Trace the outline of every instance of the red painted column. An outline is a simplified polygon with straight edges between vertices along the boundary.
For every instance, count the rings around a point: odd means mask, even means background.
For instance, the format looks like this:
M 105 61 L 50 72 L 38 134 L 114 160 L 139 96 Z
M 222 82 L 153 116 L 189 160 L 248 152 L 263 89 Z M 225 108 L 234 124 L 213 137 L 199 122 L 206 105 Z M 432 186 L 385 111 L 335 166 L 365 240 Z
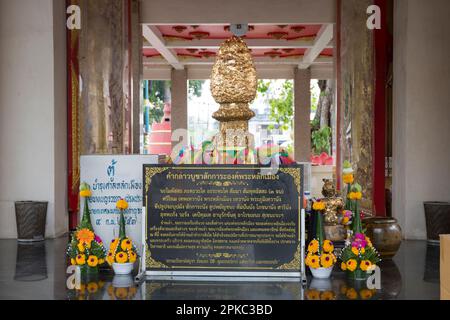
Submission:
M 336 184 L 337 190 L 340 190 L 342 184 L 341 181 L 341 174 L 342 170 L 341 166 L 342 162 L 341 139 L 341 123 L 342 119 L 341 114 L 341 92 L 342 88 L 341 81 L 341 56 L 340 58 L 341 50 L 341 0 L 337 0 L 337 4 L 336 9 L 337 15 L 336 19 L 335 32 L 336 37 L 335 42 L 335 65 L 336 91 L 336 136 Z
M 71 30 L 67 29 L 67 115 L 67 158 L 68 170 L 67 174 L 68 180 L 67 184 L 68 200 L 69 222 L 69 230 L 73 230 L 77 226 L 78 220 L 78 209 L 79 197 L 78 193 L 79 187 L 79 155 L 78 130 L 79 120 L 78 116 L 79 102 L 79 61 L 78 57 L 79 39 L 79 30 Z M 66 0 L 66 5 L 79 5 L 79 0 Z
M 386 105 L 387 101 L 386 96 L 386 84 L 388 69 L 389 33 L 387 23 L 387 0 L 375 0 L 374 4 L 379 6 L 381 10 L 381 29 L 374 30 L 375 56 L 375 90 L 374 105 L 373 148 L 374 152 L 373 157 L 373 212 L 378 216 L 386 216 L 385 195 L 385 165 L 386 143 Z

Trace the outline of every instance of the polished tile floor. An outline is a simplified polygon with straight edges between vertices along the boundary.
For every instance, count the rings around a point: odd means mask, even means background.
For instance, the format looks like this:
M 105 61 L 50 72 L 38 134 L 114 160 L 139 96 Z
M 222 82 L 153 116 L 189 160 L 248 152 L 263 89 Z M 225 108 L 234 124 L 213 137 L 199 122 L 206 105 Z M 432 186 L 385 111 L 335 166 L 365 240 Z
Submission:
M 423 241 L 404 241 L 398 253 L 392 261 L 383 261 L 381 265 L 381 290 L 368 290 L 364 284 L 347 280 L 343 272 L 335 271 L 330 280 L 320 280 L 308 278 L 308 283 L 305 289 L 297 282 L 204 282 L 148 281 L 139 286 L 134 286 L 132 277 L 115 276 L 109 271 L 103 271 L 98 275 L 86 280 L 79 290 L 68 290 L 66 286 L 66 272 L 65 247 L 68 239 L 64 237 L 54 240 L 49 240 L 36 244 L 19 244 L 14 240 L 0 240 L 0 299 L 144 299 L 167 300 L 217 299 L 224 300 L 257 299 L 268 300 L 291 299 L 297 300 L 306 299 L 439 299 L 439 246 L 429 246 Z

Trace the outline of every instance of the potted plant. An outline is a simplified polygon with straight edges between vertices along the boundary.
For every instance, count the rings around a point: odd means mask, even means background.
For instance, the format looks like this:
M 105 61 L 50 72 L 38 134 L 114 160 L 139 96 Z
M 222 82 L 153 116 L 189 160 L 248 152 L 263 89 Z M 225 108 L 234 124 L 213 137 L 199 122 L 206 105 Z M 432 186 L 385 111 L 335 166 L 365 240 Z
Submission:
M 119 224 L 119 237 L 112 240 L 111 242 L 109 251 L 106 260 L 112 267 L 116 275 L 126 275 L 131 273 L 133 269 L 134 263 L 138 256 L 137 251 L 131 240 L 126 235 L 125 225 L 124 210 L 128 209 L 128 204 L 125 199 L 121 199 L 117 201 L 116 206 L 120 213 Z
M 325 239 L 322 218 L 322 211 L 325 210 L 325 203 L 320 201 L 315 201 L 313 204 L 313 209 L 316 214 L 316 234 L 314 239 L 310 241 L 306 258 L 305 263 L 309 268 L 314 278 L 325 279 L 330 277 L 334 265 L 336 261 L 336 257 L 334 254 L 334 244 L 329 240 Z
M 84 210 L 82 219 L 75 232 L 72 233 L 71 241 L 68 245 L 66 253 L 70 259 L 72 265 L 80 266 L 82 274 L 93 273 L 98 273 L 98 266 L 105 262 L 106 252 L 102 242 L 101 238 L 95 235 L 90 219 L 90 212 L 88 204 L 88 198 L 92 195 L 90 187 L 87 183 L 83 182 L 80 186 L 80 195 L 84 200 Z

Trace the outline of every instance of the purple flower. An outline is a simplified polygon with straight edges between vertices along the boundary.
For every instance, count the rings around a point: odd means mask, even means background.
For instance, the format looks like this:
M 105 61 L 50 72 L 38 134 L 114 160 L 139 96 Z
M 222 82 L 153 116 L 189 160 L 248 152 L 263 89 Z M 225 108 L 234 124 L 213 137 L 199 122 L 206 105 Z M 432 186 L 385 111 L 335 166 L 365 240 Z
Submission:
M 102 239 L 97 235 L 96 234 L 94 240 L 98 243 L 102 243 Z
M 365 235 L 361 233 L 357 233 L 355 236 L 355 239 L 364 240 L 365 240 Z

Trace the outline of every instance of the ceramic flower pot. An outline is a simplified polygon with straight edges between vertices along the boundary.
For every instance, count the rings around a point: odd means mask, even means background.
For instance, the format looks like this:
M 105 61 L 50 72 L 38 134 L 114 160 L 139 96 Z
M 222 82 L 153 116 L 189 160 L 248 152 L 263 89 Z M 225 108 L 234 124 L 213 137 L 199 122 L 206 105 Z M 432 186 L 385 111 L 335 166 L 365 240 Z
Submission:
M 120 275 L 126 275 L 130 274 L 133 270 L 134 263 L 113 263 L 112 266 L 115 273 L 115 274 Z
M 333 266 L 332 266 L 328 268 L 311 268 L 310 266 L 310 270 L 314 278 L 322 279 L 326 279 L 330 277 L 332 272 Z
M 385 259 L 390 259 L 395 256 L 401 244 L 402 238 L 402 232 L 400 227 L 395 218 L 389 217 L 373 217 L 364 219 L 363 223 L 365 224 L 366 230 L 366 234 L 371 240 L 374 246 L 380 254 L 381 257 Z

